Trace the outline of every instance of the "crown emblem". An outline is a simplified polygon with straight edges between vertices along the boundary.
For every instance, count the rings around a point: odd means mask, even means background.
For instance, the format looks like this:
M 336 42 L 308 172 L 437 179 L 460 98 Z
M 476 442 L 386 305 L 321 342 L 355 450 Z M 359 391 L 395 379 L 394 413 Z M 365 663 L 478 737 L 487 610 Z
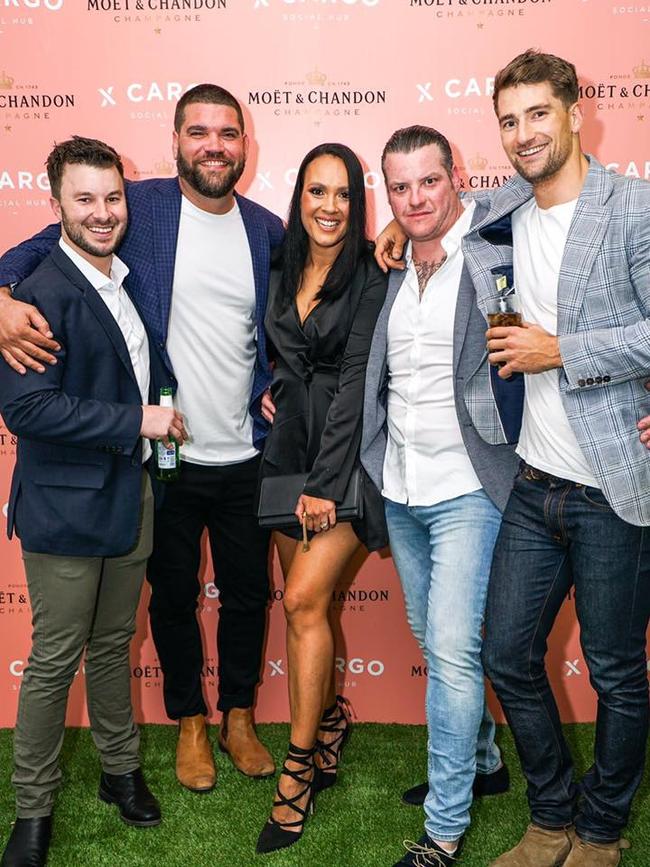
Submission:
M 477 152 L 474 156 L 469 159 L 469 165 L 471 169 L 475 171 L 479 171 L 485 169 L 488 164 L 488 160 Z
M 633 68 L 633 73 L 636 78 L 650 78 L 650 66 L 643 61 L 638 65 Z
M 316 85 L 320 86 L 326 83 L 327 79 L 326 74 L 319 71 L 317 67 L 314 67 L 314 69 L 306 74 L 306 79 L 309 84 Z
M 174 169 L 174 165 L 170 161 L 163 157 L 161 161 L 154 163 L 154 169 L 157 174 L 164 175 L 168 175 L 172 173 Z
M 0 76 L 0 89 L 12 89 L 14 82 L 14 78 L 8 74 L 3 70 Z

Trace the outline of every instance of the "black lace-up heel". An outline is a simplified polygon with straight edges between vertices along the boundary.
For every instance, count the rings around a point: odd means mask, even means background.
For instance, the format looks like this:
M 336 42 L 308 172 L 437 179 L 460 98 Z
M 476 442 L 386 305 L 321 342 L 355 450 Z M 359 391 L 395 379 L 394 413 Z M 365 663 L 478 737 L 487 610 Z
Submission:
M 314 758 L 315 748 L 303 749 L 291 743 L 280 776 L 273 807 L 287 806 L 299 816 L 295 821 L 279 822 L 271 815 L 260 833 L 256 848 L 257 854 L 263 854 L 290 846 L 299 840 L 303 833 L 305 822 L 314 809 L 315 785 L 315 771 Z M 291 797 L 284 796 L 280 787 L 283 776 L 287 776 L 299 783 L 303 784 L 303 788 Z M 286 766 L 288 761 L 300 766 L 296 771 Z M 307 799 L 304 807 L 298 804 L 306 795 Z
M 322 759 L 324 767 L 315 766 L 315 788 L 316 792 L 329 788 L 335 784 L 337 778 L 338 764 L 342 753 L 351 733 L 351 713 L 348 699 L 337 694 L 335 703 L 324 711 L 319 727 L 319 734 L 325 732 L 337 735 L 327 743 L 319 738 L 316 744 L 316 749 Z

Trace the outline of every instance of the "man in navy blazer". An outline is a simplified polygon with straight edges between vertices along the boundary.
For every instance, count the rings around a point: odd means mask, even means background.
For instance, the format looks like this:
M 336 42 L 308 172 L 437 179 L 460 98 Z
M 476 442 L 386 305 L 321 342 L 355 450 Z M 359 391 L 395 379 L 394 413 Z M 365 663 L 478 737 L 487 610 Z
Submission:
M 274 773 L 273 759 L 257 739 L 252 722 L 252 707 L 259 678 L 268 599 L 268 533 L 259 528 L 254 513 L 259 451 L 267 427 L 260 413 L 260 400 L 270 381 L 263 323 L 271 255 L 284 238 L 280 219 L 233 191 L 244 167 L 248 145 L 241 108 L 233 96 L 221 87 L 206 84 L 190 89 L 177 104 L 173 142 L 179 177 L 127 183 L 130 223 L 119 253 L 130 269 L 128 286 L 177 389 L 175 403 L 185 416 L 190 439 L 182 453 L 181 480 L 167 486 L 162 507 L 156 514 L 154 548 L 147 575 L 152 587 L 150 610 L 152 630 L 164 676 L 164 696 L 167 715 L 180 721 L 176 771 L 180 782 L 193 791 L 209 791 L 215 784 L 215 768 L 205 728 L 206 705 L 202 689 L 203 649 L 196 613 L 201 587 L 198 577 L 201 535 L 207 525 L 221 604 L 217 637 L 219 657 L 219 708 L 223 713 L 220 742 L 240 770 L 253 777 Z M 51 226 L 0 259 L 0 283 L 17 283 L 33 270 L 58 237 L 58 227 Z M 35 308 L 14 308 L 48 330 Z M 29 364 L 21 341 L 16 342 L 14 357 Z
M 56 361 L 41 376 L 32 370 L 20 378 L 5 364 L 0 371 L 1 410 L 6 424 L 19 438 L 9 506 L 8 531 L 20 537 L 33 615 L 33 644 L 21 689 L 14 741 L 14 782 L 18 817 L 2 859 L 2 867 L 32 867 L 46 862 L 55 792 L 61 780 L 58 758 L 62 742 L 68 692 L 84 651 L 88 702 L 92 732 L 103 762 L 99 798 L 119 806 L 121 818 L 130 825 L 148 826 L 160 823 L 160 808 L 142 778 L 138 753 L 139 739 L 131 708 L 129 651 L 147 558 L 151 550 L 153 499 L 146 463 L 152 449 L 146 437 L 184 438 L 183 420 L 175 410 L 148 405 L 155 350 L 149 348 L 146 331 L 122 284 L 128 270 L 113 253 L 126 229 L 127 215 L 122 163 L 114 150 L 101 142 L 77 137 L 56 146 L 47 161 L 54 212 L 62 220 L 61 240 L 16 293 L 25 302 L 37 301 L 62 342 Z

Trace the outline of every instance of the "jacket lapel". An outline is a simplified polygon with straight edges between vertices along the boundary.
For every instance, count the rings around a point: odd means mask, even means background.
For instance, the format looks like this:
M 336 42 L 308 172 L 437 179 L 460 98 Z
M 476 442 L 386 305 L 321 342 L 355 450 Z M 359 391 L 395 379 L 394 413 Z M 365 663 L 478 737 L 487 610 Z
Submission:
M 373 345 L 377 340 L 377 348 L 381 351 L 382 371 L 380 382 L 384 379 L 386 368 L 387 344 L 387 331 L 390 314 L 398 293 L 401 288 L 406 276 L 406 269 L 401 271 L 395 270 L 391 271 L 388 284 L 385 300 L 378 321 L 379 328 L 376 329 L 373 341 Z
M 270 253 L 270 246 L 267 232 L 248 201 L 245 197 L 235 194 L 242 218 L 247 236 L 252 260 L 256 301 L 256 323 L 258 331 L 258 339 L 263 341 L 264 329 L 264 317 L 267 303 Z
M 159 332 L 166 343 L 173 282 L 176 252 L 181 211 L 182 198 L 178 180 L 174 179 L 170 184 L 171 189 L 167 186 L 157 190 L 157 194 L 152 199 L 153 221 L 153 246 L 155 262 L 156 284 L 156 291 L 159 301 Z
M 467 331 L 470 315 L 476 301 L 476 292 L 467 267 L 464 263 L 463 265 L 460 278 L 455 314 L 453 336 L 453 371 L 456 376 Z M 481 222 L 485 209 L 481 201 L 477 199 L 470 229 L 471 231 L 474 225 Z
M 557 328 L 558 334 L 574 333 L 588 282 L 610 220 L 611 215 L 608 207 L 602 203 L 610 197 L 613 186 L 612 181 L 607 172 L 596 160 L 590 158 L 590 166 L 573 217 L 567 238 L 561 265 L 558 284 L 558 311 Z
M 138 386 L 128 350 L 122 333 L 115 319 L 97 291 L 87 280 L 66 254 L 56 245 L 52 251 L 52 257 L 59 268 L 66 276 L 81 292 L 85 301 L 103 328 L 132 381 Z
M 532 187 L 516 175 L 501 189 L 487 198 L 487 207 L 485 200 L 477 199 L 477 206 L 482 211 L 463 240 L 462 244 L 465 266 L 475 291 L 476 302 L 483 315 L 487 316 L 489 302 L 495 297 L 494 273 L 506 266 L 512 267 L 512 246 L 511 213 L 532 196 Z

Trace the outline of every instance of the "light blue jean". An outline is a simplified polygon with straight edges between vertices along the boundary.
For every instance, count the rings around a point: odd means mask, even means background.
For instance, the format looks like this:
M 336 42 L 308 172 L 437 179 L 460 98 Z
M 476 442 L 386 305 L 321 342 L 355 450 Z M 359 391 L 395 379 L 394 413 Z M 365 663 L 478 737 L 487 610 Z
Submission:
M 425 802 L 425 828 L 430 838 L 450 842 L 461 836 L 470 823 L 469 809 L 472 801 L 472 786 L 476 770 L 486 774 L 496 770 L 502 761 L 494 740 L 494 721 L 485 705 L 484 678 L 481 662 L 482 628 L 493 549 L 501 522 L 501 514 L 482 489 L 432 506 L 410 506 L 386 500 L 385 507 L 392 554 L 402 583 L 409 625 L 423 652 L 428 671 L 426 697 L 429 793 Z

